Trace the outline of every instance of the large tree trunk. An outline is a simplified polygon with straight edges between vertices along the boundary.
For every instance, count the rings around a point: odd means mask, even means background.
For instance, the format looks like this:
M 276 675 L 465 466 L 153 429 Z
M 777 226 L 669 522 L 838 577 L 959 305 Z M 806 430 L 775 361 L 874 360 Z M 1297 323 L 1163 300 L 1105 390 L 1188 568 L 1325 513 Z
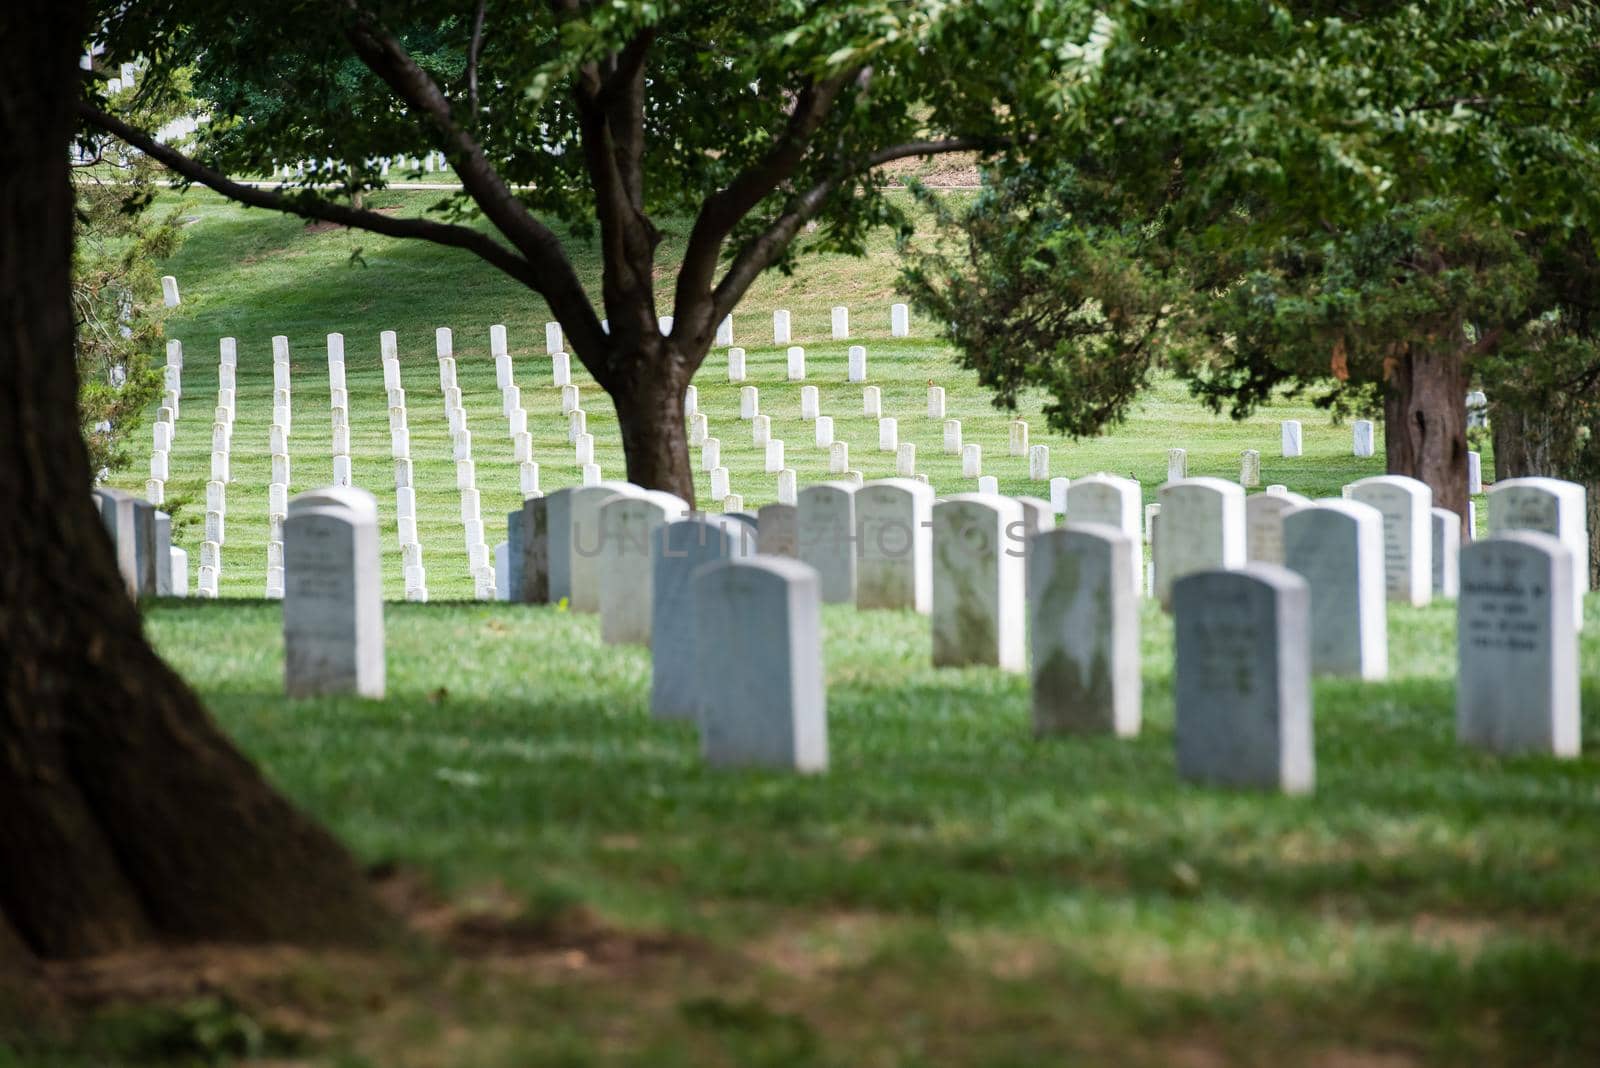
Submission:
M 667 353 L 668 339 L 657 338 L 652 342 L 660 348 L 659 352 L 642 353 L 640 359 L 629 361 L 633 378 L 616 384 L 610 393 L 617 413 L 626 461 L 628 480 L 645 488 L 672 492 L 693 506 L 696 498 L 684 416 L 684 394 L 690 377 L 689 362 Z
M 1462 349 L 1445 345 L 1433 350 L 1412 346 L 1390 364 L 1385 393 L 1385 429 L 1387 472 L 1419 479 L 1432 489 L 1434 505 L 1454 512 L 1461 518 L 1463 537 L 1467 537 L 1466 522 L 1468 508 L 1466 419 L 1464 399 L 1467 381 Z
M 7 150 L 0 176 L 0 814 L 0 936 L 9 931 L 37 957 L 67 957 L 117 949 L 146 938 L 277 940 L 323 943 L 370 942 L 390 929 L 355 862 L 337 842 L 282 798 L 220 732 L 185 684 L 158 658 L 142 636 L 141 619 L 118 574 L 108 537 L 91 502 L 87 452 L 77 430 L 73 324 L 69 301 L 73 212 L 67 160 L 87 16 L 81 0 L 22 0 L 0 7 L 0 142 Z
M 1558 453 L 1556 435 L 1560 432 L 1556 421 L 1543 412 L 1519 412 L 1502 405 L 1494 405 L 1492 419 L 1496 480 L 1537 476 L 1568 478 L 1554 458 Z M 1587 519 L 1590 544 L 1590 566 L 1589 589 L 1600 589 L 1600 480 L 1586 480 L 1585 484 L 1587 500 Z

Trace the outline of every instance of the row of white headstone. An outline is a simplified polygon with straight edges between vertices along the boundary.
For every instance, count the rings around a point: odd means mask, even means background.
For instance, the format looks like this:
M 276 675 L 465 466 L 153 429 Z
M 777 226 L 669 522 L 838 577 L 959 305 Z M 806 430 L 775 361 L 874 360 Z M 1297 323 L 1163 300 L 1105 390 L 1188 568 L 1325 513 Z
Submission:
M 1112 524 L 1085 521 L 1110 486 L 1083 479 L 1070 524 L 1062 531 L 1038 504 L 982 493 L 935 502 L 924 486 L 903 480 L 807 486 L 797 507 L 768 505 L 758 518 L 687 516 L 682 502 L 620 483 L 558 491 L 513 517 L 523 575 L 539 593 L 519 600 L 568 599 L 575 611 L 600 611 L 605 641 L 651 643 L 655 655 L 652 707 L 663 717 L 699 717 L 712 762 L 776 763 L 812 771 L 826 765 L 826 751 L 800 741 L 826 735 L 816 678 L 809 711 L 795 707 L 790 689 L 796 649 L 809 647 L 817 603 L 852 600 L 860 608 L 909 608 L 931 614 L 934 663 L 1025 670 L 1024 640 L 1032 633 L 1035 718 L 1039 732 L 1096 730 L 1126 735 L 1138 731 L 1137 537 Z M 1382 482 L 1357 487 L 1359 499 L 1303 502 L 1275 493 L 1283 564 L 1238 557 L 1204 560 L 1217 529 L 1235 547 L 1245 542 L 1240 487 L 1220 480 L 1191 480 L 1162 487 L 1167 519 L 1179 514 L 1198 525 L 1197 548 L 1157 533 L 1167 603 L 1176 611 L 1179 643 L 1180 766 L 1188 778 L 1299 789 L 1310 788 L 1309 674 L 1380 678 L 1386 673 L 1385 528 L 1396 523 L 1395 499 Z M 1464 741 L 1497 749 L 1575 753 L 1578 558 L 1567 539 L 1513 526 L 1550 519 L 1529 502 L 1581 507 L 1567 485 L 1505 485 L 1491 513 L 1495 536 L 1462 553 L 1460 730 Z M 809 569 L 724 576 L 740 590 L 772 589 L 765 611 L 705 624 L 695 602 L 702 564 L 747 555 L 753 547 L 765 556 L 799 558 Z M 740 636 L 731 644 L 720 630 L 714 666 L 694 653 L 695 638 L 725 624 Z M 731 692 L 775 710 L 739 713 L 717 703 Z M 1482 579 L 1482 572 L 1518 568 L 1524 556 L 1536 564 L 1509 582 Z M 1219 758 L 1239 731 L 1250 757 L 1238 765 Z M 1506 673 L 1526 683 L 1534 700 L 1521 702 Z M 1487 648 L 1492 670 L 1473 658 Z
M 742 381 L 745 350 L 734 346 L 734 320 L 731 313 L 719 321 L 713 341 L 713 347 L 730 348 L 730 377 L 736 362 L 740 378 L 729 377 L 731 381 Z M 791 345 L 793 341 L 792 316 L 788 309 L 777 309 L 772 314 L 773 345 Z M 829 336 L 831 340 L 847 340 L 851 337 L 849 307 L 840 305 L 831 308 Z M 903 303 L 893 303 L 890 308 L 890 333 L 893 338 L 910 337 L 910 319 L 909 306 Z M 547 354 L 566 352 L 562 329 L 558 322 L 548 322 L 545 327 Z M 865 349 L 854 345 L 850 350 L 850 382 L 861 381 L 865 376 Z M 659 329 L 663 335 L 671 335 L 674 324 L 673 316 L 662 316 L 659 320 Z M 803 350 L 791 347 L 789 354 L 791 372 L 797 357 L 803 369 Z M 602 320 L 602 329 L 609 330 L 609 322 Z

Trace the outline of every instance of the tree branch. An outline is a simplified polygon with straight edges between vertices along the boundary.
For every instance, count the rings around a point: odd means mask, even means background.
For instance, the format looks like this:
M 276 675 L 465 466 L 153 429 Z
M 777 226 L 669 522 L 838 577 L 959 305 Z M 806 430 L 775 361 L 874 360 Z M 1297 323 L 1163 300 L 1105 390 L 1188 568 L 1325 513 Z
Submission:
M 290 196 L 283 191 L 242 184 L 157 141 L 154 137 L 86 103 L 78 104 L 78 113 L 84 120 L 117 137 L 192 182 L 201 184 L 236 202 L 400 238 L 414 238 L 469 251 L 535 290 L 540 281 L 533 265 L 489 235 L 467 227 L 424 219 L 394 217 L 308 195 Z
M 920 140 L 883 148 L 849 164 L 791 200 L 787 208 L 767 228 L 744 245 L 713 293 L 712 321 L 718 321 L 731 312 L 757 276 L 779 258 L 802 226 L 814 216 L 841 185 L 881 165 L 903 158 L 922 157 L 966 151 L 995 150 L 1009 142 L 991 139 L 965 137 L 937 140 Z
M 638 349 L 637 340 L 657 333 L 652 268 L 659 232 L 643 210 L 642 158 L 644 147 L 644 61 L 655 32 L 648 28 L 637 33 L 622 50 L 599 62 L 587 63 L 580 69 L 573 91 L 579 121 L 585 165 L 594 191 L 603 251 L 602 289 L 617 358 L 623 360 Z
M 691 231 L 680 269 L 674 303 L 675 331 L 680 323 L 696 332 L 707 331 L 722 315 L 714 312 L 698 322 L 695 313 L 711 289 L 724 241 L 741 219 L 797 170 L 815 133 L 825 119 L 842 89 L 856 78 L 857 71 L 852 69 L 820 82 L 810 82 L 799 92 L 785 130 L 763 157 L 706 200 Z
M 478 71 L 484 24 L 486 0 L 478 0 L 474 17 L 471 37 L 468 54 L 467 71 L 469 102 L 474 122 L 479 113 Z
M 599 358 L 610 347 L 592 306 L 557 235 L 526 209 L 490 162 L 475 138 L 453 118 L 449 101 L 434 79 L 417 64 L 397 39 L 355 0 L 340 0 L 353 19 L 344 34 L 359 58 L 414 110 L 430 120 L 444 140 L 450 158 L 467 192 L 488 218 L 533 267 L 540 281 L 534 288 L 544 297 L 574 342 L 579 358 L 604 387 L 608 381 Z

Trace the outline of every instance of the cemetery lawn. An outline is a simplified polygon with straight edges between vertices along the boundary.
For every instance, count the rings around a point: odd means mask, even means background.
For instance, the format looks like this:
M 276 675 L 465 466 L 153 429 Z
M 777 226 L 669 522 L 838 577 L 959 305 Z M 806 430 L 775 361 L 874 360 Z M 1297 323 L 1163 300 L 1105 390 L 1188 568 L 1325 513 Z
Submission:
M 1600 1063 L 1600 634 L 1600 599 L 1591 598 L 1584 641 L 1585 756 L 1580 760 L 1496 759 L 1458 749 L 1453 739 L 1454 608 L 1391 608 L 1393 682 L 1316 684 L 1317 793 L 1301 800 L 1182 786 L 1173 774 L 1170 623 L 1146 604 L 1144 634 L 1145 729 L 1137 740 L 1030 738 L 1026 682 L 991 670 L 931 670 L 927 621 L 904 614 L 825 610 L 831 773 L 815 778 L 706 770 L 691 727 L 650 720 L 648 653 L 599 643 L 598 619 L 544 606 L 388 605 L 388 700 L 284 700 L 279 607 L 265 602 L 160 602 L 148 609 L 150 636 L 269 775 L 380 871 L 432 943 L 376 962 L 303 955 L 215 967 L 213 979 L 163 1007 L 101 1009 L 60 1064 L 112 1063 L 254 1047 L 277 1064 L 341 1066 L 504 1065 L 1344 1065 Z
M 174 435 L 166 493 L 175 544 L 188 550 L 191 571 L 199 565 L 221 337 L 238 339 L 237 393 L 220 592 L 224 598 L 264 594 L 268 539 L 269 427 L 273 419 L 271 337 L 287 335 L 291 353 L 291 494 L 325 485 L 333 478 L 326 334 L 344 333 L 353 480 L 375 494 L 379 511 L 386 597 L 403 596 L 388 420 L 378 338 L 382 330 L 396 330 L 408 414 L 420 537 L 431 599 L 470 599 L 473 592 L 435 351 L 434 328 L 451 327 L 488 546 L 505 538 L 505 515 L 521 502 L 517 467 L 489 352 L 489 325 L 505 324 L 544 493 L 580 481 L 545 350 L 546 307 L 540 298 L 466 253 L 250 211 L 195 189 L 181 197 L 188 224 L 178 253 L 160 267 L 178 278 L 183 301 L 166 322 L 166 335 L 184 344 L 183 399 Z M 948 417 L 962 420 L 964 441 L 982 446 L 984 473 L 997 476 L 1001 492 L 1049 497 L 1047 483 L 1028 480 L 1028 459 L 1008 455 L 1008 419 L 915 313 L 910 338 L 889 338 L 889 305 L 896 299 L 897 254 L 892 236 L 878 232 L 863 259 L 803 253 L 796 275 L 763 275 L 735 312 L 735 343 L 747 349 L 747 373 L 801 486 L 829 477 L 828 450 L 814 445 L 814 425 L 800 418 L 800 383 L 786 381 L 785 347 L 772 344 L 772 310 L 791 310 L 794 342 L 807 350 L 807 384 L 819 387 L 822 414 L 834 418 L 835 440 L 850 443 L 850 464 L 868 479 L 895 475 L 895 456 L 878 450 L 877 421 L 862 414 L 862 386 L 847 383 L 847 349 L 856 342 L 868 349 L 868 384 L 881 388 L 883 415 L 897 417 L 899 439 L 917 446 L 917 467 L 941 494 L 976 490 L 976 480 L 961 477 L 960 457 L 943 452 L 943 421 L 927 417 L 926 387 L 944 386 Z M 1101 439 L 1073 441 L 1046 431 L 1042 395 L 1024 394 L 1017 415 L 1030 422 L 1030 442 L 1051 446 L 1051 474 L 1076 477 L 1101 471 L 1140 479 L 1148 503 L 1166 477 L 1168 449 L 1186 448 L 1189 474 L 1238 479 L 1242 450 L 1261 452 L 1262 484 L 1281 483 L 1308 497 L 1337 496 L 1343 483 L 1385 471 L 1380 421 L 1375 457 L 1354 458 L 1349 424 L 1336 425 L 1306 397 L 1281 399 L 1246 422 L 1207 412 L 1174 380 L 1160 379 L 1125 425 Z M 699 403 L 747 511 L 776 499 L 776 482 L 739 411 L 739 385 L 728 383 L 726 350 L 713 349 L 695 378 Z M 612 405 L 574 358 L 572 369 L 604 476 L 624 478 L 625 466 Z M 114 485 L 144 494 L 154 409 L 133 442 L 134 467 L 113 475 Z M 433 193 L 388 191 L 369 198 L 375 208 L 412 215 L 437 199 Z M 568 244 L 581 277 L 597 292 L 598 260 L 592 245 L 574 236 Z M 1304 422 L 1304 456 L 1282 459 L 1278 423 L 1284 418 Z M 687 226 L 665 219 L 661 264 L 674 264 Z M 850 307 L 852 340 L 828 341 L 830 307 Z M 697 448 L 691 448 L 700 507 L 716 511 Z M 1494 469 L 1484 440 L 1484 471 Z

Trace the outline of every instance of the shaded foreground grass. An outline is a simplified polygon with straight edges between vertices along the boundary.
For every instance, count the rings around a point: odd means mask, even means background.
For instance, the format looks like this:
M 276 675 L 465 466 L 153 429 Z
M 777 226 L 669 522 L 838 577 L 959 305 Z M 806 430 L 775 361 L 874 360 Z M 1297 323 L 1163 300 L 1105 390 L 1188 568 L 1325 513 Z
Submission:
M 649 720 L 647 651 L 601 645 L 596 620 L 545 607 L 389 605 L 387 701 L 282 699 L 280 613 L 271 603 L 159 603 L 149 612 L 150 634 L 243 746 L 367 861 L 413 868 L 459 912 L 492 911 L 527 937 L 375 967 L 306 958 L 252 996 L 101 1013 L 59 1064 L 111 1063 L 220 1034 L 223 1054 L 253 1033 L 259 1047 L 315 1065 L 549 1064 L 850 1065 L 1597 1063 L 1600 1059 L 1600 763 L 1492 759 L 1453 743 L 1453 608 L 1392 609 L 1394 681 L 1317 684 L 1317 793 L 1298 800 L 1186 787 L 1173 777 L 1169 622 L 1145 608 L 1145 730 L 1137 740 L 1030 738 L 1025 681 L 990 670 L 931 670 L 926 621 L 907 614 L 826 610 L 832 772 L 819 778 L 713 773 L 700 765 L 692 729 Z M 1600 601 L 1591 599 L 1584 647 L 1587 754 L 1600 748 Z

